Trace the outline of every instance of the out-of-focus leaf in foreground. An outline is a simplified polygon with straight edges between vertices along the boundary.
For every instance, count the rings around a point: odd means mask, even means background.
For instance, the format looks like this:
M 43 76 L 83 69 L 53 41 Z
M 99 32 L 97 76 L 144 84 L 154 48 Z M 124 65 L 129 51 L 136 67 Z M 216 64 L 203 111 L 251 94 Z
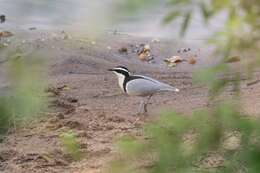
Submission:
M 239 172 L 245 169 L 255 173 L 260 169 L 256 164 L 260 158 L 259 145 L 260 139 L 255 137 L 260 135 L 260 123 L 256 120 L 243 115 L 236 111 L 236 107 L 231 104 L 222 104 L 212 109 L 212 111 L 204 110 L 195 111 L 192 116 L 187 116 L 174 113 L 169 113 L 164 115 L 157 121 L 146 125 L 144 129 L 145 134 L 143 139 L 124 138 L 119 142 L 120 146 L 120 156 L 118 160 L 113 162 L 109 172 L 153 172 L 167 173 L 174 172 L 182 173 L 187 172 L 217 172 L 221 173 L 228 172 Z M 233 144 L 235 140 L 236 145 Z
M 61 141 L 66 154 L 69 154 L 72 158 L 73 159 L 77 161 L 78 160 L 80 160 L 81 156 L 80 150 L 80 146 L 77 140 L 76 135 L 72 132 L 71 131 L 66 133 L 61 134 Z
M 45 77 L 43 67 L 44 69 L 44 62 L 39 59 L 39 57 L 34 57 L 34 55 L 23 56 L 20 54 L 13 54 L 9 59 L 6 69 L 7 69 L 7 77 L 9 85 L 7 89 L 4 90 L 0 96 L 0 135 L 4 134 L 10 128 L 17 125 L 21 122 L 29 121 L 33 117 L 37 116 L 40 110 L 44 109 L 46 103 L 44 98 Z

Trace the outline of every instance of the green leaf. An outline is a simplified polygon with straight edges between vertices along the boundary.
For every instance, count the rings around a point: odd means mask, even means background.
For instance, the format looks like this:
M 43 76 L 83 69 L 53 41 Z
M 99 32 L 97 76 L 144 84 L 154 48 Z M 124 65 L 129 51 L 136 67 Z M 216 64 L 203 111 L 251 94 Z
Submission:
M 76 135 L 71 131 L 69 131 L 69 132 L 61 134 L 60 136 L 61 140 L 62 143 L 66 153 L 70 155 L 74 160 L 80 160 L 81 156 L 80 149 L 80 145 L 77 140 L 76 137 Z
M 180 12 L 178 11 L 172 11 L 166 15 L 163 19 L 162 23 L 165 24 L 167 24 L 171 22 L 175 19 L 180 16 Z
M 202 2 L 199 4 L 200 8 L 200 9 L 205 21 L 205 23 L 207 23 L 209 18 L 213 15 L 213 11 L 208 7 L 210 6 L 208 6 L 203 2 Z
M 192 11 L 190 11 L 185 14 L 183 22 L 181 28 L 180 35 L 183 37 L 185 34 L 189 25 L 192 13 Z
M 230 0 L 220 0 L 222 1 L 218 0 L 213 0 L 211 3 L 212 6 L 215 12 L 217 12 L 229 6 L 230 6 L 231 2 Z
M 169 3 L 171 5 L 185 4 L 189 4 L 190 2 L 190 0 L 169 0 L 168 4 Z

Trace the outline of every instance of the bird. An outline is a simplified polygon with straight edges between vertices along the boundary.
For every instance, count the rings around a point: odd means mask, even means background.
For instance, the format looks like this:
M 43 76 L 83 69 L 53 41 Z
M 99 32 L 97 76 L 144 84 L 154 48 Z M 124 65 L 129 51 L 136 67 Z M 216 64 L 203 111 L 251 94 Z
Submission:
M 122 66 L 117 66 L 115 67 L 107 70 L 114 72 L 118 78 L 118 82 L 119 86 L 123 92 L 130 96 L 139 96 L 145 98 L 147 98 L 146 101 L 144 100 L 141 102 L 138 114 L 145 114 L 148 112 L 147 107 L 149 101 L 153 95 L 160 92 L 167 91 L 179 92 L 179 89 L 170 85 L 167 84 L 159 81 L 150 77 L 145 76 L 141 75 L 137 75 L 131 74 L 131 72 L 126 67 Z

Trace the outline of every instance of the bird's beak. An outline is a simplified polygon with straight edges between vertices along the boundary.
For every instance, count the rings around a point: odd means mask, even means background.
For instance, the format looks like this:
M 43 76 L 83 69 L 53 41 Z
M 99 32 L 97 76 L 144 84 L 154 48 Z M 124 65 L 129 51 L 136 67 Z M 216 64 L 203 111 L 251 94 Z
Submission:
M 114 69 L 108 69 L 108 71 L 114 71 Z

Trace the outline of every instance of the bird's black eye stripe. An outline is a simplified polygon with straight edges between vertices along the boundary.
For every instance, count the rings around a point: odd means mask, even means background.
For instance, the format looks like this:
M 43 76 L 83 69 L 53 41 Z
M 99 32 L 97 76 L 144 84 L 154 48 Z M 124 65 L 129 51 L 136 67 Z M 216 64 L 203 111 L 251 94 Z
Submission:
M 116 69 L 115 71 L 118 73 L 122 74 L 126 76 L 129 76 L 129 73 L 123 70 Z
M 122 66 L 118 66 L 115 68 L 121 68 L 127 70 L 125 71 L 129 71 L 126 67 Z

